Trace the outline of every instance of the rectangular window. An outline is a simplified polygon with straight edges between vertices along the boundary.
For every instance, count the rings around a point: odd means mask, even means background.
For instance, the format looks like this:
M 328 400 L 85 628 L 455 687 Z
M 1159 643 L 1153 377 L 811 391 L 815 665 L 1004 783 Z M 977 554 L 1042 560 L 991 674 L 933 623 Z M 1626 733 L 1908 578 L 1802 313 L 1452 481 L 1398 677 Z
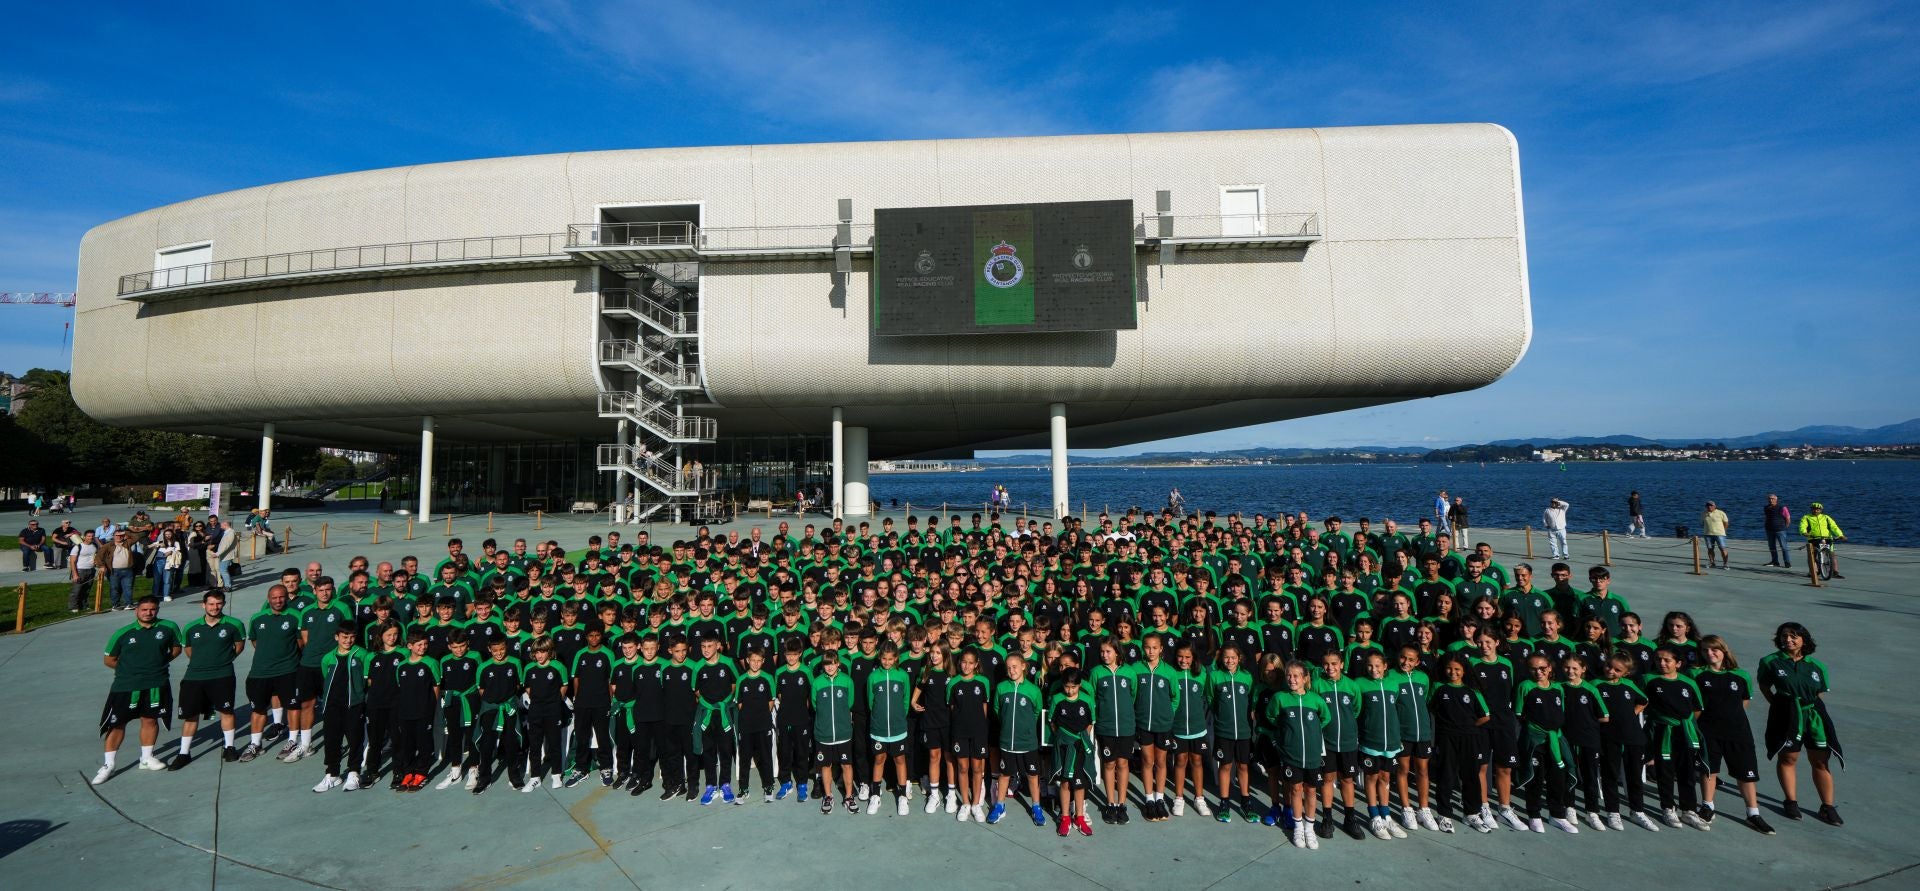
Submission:
M 1263 186 L 1231 186 L 1221 188 L 1221 223 L 1220 234 L 1227 236 L 1255 236 L 1264 234 L 1263 203 Z
M 154 287 L 168 287 L 205 282 L 208 278 L 209 265 L 212 261 L 212 243 L 208 242 L 163 248 L 155 251 L 154 274 Z

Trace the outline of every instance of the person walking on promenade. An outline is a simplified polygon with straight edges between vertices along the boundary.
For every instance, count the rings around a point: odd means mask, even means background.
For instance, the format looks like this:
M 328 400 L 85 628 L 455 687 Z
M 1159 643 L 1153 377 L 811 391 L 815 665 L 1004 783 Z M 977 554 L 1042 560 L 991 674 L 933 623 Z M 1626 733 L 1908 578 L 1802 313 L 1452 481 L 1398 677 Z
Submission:
M 1769 494 L 1763 510 L 1763 526 L 1767 538 L 1770 556 L 1769 566 L 1791 568 L 1791 553 L 1787 539 L 1788 532 L 1792 528 L 1790 511 L 1780 500 L 1778 494 Z
M 1437 493 L 1434 503 L 1433 516 L 1434 524 L 1439 532 L 1450 532 L 1449 519 L 1450 504 L 1447 491 L 1443 489 Z
M 1569 559 L 1567 539 L 1567 514 L 1570 504 L 1558 498 L 1552 498 L 1542 516 L 1542 524 L 1547 533 L 1551 552 L 1550 559 Z
M 1469 532 L 1470 524 L 1468 510 L 1463 497 L 1455 496 L 1448 510 L 1447 522 L 1451 528 L 1455 543 L 1463 549 L 1470 549 Z
M 1627 499 L 1629 517 L 1629 526 L 1626 533 L 1630 536 L 1637 534 L 1643 539 L 1648 538 L 1647 527 L 1644 517 L 1642 499 L 1638 490 L 1631 490 Z
M 1714 501 L 1707 501 L 1700 517 L 1703 544 L 1705 544 L 1707 560 L 1709 568 L 1714 567 L 1715 553 L 1717 549 L 1719 557 L 1719 567 L 1724 570 L 1730 568 L 1730 560 L 1726 545 L 1726 538 L 1729 521 L 1728 515 L 1717 507 Z

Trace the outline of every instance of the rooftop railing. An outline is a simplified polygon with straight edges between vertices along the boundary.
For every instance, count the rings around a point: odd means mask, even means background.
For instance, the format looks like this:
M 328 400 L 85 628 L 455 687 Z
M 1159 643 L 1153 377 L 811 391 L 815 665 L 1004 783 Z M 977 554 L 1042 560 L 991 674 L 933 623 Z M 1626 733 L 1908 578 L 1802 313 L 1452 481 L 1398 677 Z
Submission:
M 287 276 L 444 263 L 565 257 L 565 237 L 559 233 L 478 237 L 323 249 L 217 261 L 122 275 L 118 293 L 123 296 L 170 288 Z

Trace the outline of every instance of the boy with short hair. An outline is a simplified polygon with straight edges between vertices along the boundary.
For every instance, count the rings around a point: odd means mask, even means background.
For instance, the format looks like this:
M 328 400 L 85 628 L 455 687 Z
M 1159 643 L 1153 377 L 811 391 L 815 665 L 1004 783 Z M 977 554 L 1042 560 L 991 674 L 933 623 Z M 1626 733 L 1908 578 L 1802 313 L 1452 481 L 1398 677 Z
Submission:
M 441 686 L 440 701 L 444 730 L 443 759 L 448 770 L 436 789 L 448 789 L 461 779 L 465 764 L 466 789 L 472 790 L 478 783 L 477 751 L 473 736 L 474 715 L 478 705 L 478 685 L 481 662 L 471 651 L 472 636 L 467 628 L 454 630 L 447 640 L 448 652 L 438 660 Z
M 407 641 L 408 657 L 397 669 L 395 709 L 396 730 L 393 789 L 404 792 L 414 792 L 424 787 L 434 761 L 432 721 L 439 701 L 440 677 L 437 665 L 428 655 L 429 637 L 424 634 L 414 634 Z
M 368 673 L 371 668 L 372 654 L 356 645 L 357 632 L 349 624 L 334 627 L 335 647 L 324 654 L 320 666 L 322 681 L 317 693 L 317 710 L 323 722 L 323 742 L 325 774 L 313 791 L 322 793 L 343 785 L 348 792 L 361 789 L 362 752 L 365 740 L 365 720 Z
M 811 682 L 810 699 L 814 716 L 813 733 L 815 744 L 814 760 L 820 772 L 822 783 L 822 814 L 831 814 L 834 771 L 838 768 L 848 812 L 857 812 L 858 806 L 854 795 L 852 758 L 854 685 L 851 677 L 841 671 L 841 659 L 837 649 L 825 648 L 820 657 L 819 673 Z

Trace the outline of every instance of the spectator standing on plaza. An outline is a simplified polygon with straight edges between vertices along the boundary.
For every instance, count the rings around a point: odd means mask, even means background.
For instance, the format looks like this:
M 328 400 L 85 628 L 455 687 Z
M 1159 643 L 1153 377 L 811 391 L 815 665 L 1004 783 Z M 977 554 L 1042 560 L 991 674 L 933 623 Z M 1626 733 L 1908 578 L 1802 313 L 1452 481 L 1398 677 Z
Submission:
M 136 557 L 130 533 L 124 529 L 119 529 L 100 546 L 96 559 L 96 567 L 106 575 L 113 610 L 132 610 L 134 605 L 133 593 Z
M 1724 570 L 1730 568 L 1730 561 L 1726 545 L 1726 538 L 1729 521 L 1728 515 L 1717 507 L 1714 501 L 1707 501 L 1700 517 L 1703 541 L 1706 547 L 1707 560 L 1709 568 L 1715 565 L 1715 551 L 1719 554 L 1719 567 Z
M 1448 499 L 1448 492 L 1443 489 L 1438 492 L 1434 503 L 1433 516 L 1433 522 L 1439 532 L 1450 532 L 1449 513 L 1451 505 Z
M 69 598 L 70 613 L 81 612 L 85 591 L 94 583 L 97 551 L 96 540 L 92 530 L 80 533 L 69 553 L 67 562 L 71 587 Z
M 230 567 L 237 560 L 238 544 L 240 537 L 232 527 L 231 523 L 222 521 L 211 525 L 209 531 L 211 542 L 207 584 L 212 588 L 230 589 L 233 585 Z
M 1630 536 L 1637 534 L 1643 539 L 1648 538 L 1647 525 L 1644 516 L 1642 499 L 1638 490 L 1631 490 L 1627 499 L 1629 517 L 1629 525 L 1626 533 Z
M 45 530 L 41 529 L 37 520 L 31 520 L 18 534 L 18 544 L 21 554 L 23 571 L 35 571 L 44 554 L 45 562 L 51 569 L 53 563 L 53 558 L 47 544 L 47 535 Z
M 1550 559 L 1569 559 L 1567 536 L 1567 514 L 1570 504 L 1558 498 L 1552 498 L 1542 516 L 1542 524 L 1547 533 L 1551 552 Z
M 1464 498 L 1460 496 L 1455 496 L 1448 510 L 1447 520 L 1452 529 L 1454 542 L 1463 549 L 1470 549 L 1469 532 L 1470 527 L 1468 509 L 1464 502 Z
M 1791 553 L 1787 539 L 1788 532 L 1793 528 L 1790 510 L 1780 500 L 1777 494 L 1769 494 L 1763 510 L 1763 526 L 1767 538 L 1770 556 L 1769 566 L 1791 568 Z

